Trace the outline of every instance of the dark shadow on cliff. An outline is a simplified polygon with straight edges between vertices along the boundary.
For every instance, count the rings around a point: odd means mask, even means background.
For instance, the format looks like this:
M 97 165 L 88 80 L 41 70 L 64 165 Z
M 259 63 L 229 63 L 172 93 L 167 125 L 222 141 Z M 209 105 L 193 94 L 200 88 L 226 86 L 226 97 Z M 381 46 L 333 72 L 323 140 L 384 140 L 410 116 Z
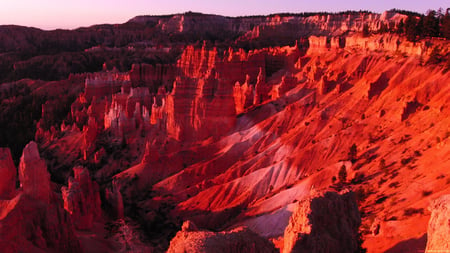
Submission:
M 424 252 L 426 247 L 427 239 L 427 234 L 425 233 L 419 238 L 414 238 L 406 240 L 403 241 L 394 246 L 386 251 L 384 252 L 387 253 L 393 253 L 414 252 Z

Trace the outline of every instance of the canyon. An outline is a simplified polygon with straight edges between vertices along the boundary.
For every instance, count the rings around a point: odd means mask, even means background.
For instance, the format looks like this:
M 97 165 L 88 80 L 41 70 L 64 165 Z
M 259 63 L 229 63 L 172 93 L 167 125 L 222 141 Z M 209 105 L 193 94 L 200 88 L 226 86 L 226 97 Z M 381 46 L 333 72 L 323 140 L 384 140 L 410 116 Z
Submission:
M 411 43 L 403 34 L 380 32 L 381 28 L 395 29 L 408 16 L 392 10 L 379 14 L 365 12 L 290 14 L 234 18 L 194 13 L 159 16 L 138 16 L 121 25 L 101 25 L 73 30 L 42 31 L 37 29 L 11 26 L 0 27 L 2 71 L 8 74 L 1 78 L 0 149 L 0 245 L 5 252 L 393 252 L 428 251 L 448 249 L 450 179 L 448 174 L 450 130 L 450 49 L 448 39 L 428 37 Z M 363 35 L 364 26 L 372 32 Z

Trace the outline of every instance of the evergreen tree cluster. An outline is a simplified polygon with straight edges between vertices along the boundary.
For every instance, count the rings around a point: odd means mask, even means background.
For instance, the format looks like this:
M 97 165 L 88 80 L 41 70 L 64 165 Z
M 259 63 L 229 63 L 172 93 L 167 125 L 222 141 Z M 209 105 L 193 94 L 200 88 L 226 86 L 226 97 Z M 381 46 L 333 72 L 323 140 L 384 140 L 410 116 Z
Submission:
M 450 7 L 444 13 L 443 9 L 436 10 L 429 10 L 426 15 L 419 15 L 412 13 L 407 13 L 408 17 L 403 23 L 403 19 L 397 26 L 395 32 L 398 34 L 405 35 L 408 40 L 414 42 L 427 37 L 441 37 L 446 39 L 450 39 Z

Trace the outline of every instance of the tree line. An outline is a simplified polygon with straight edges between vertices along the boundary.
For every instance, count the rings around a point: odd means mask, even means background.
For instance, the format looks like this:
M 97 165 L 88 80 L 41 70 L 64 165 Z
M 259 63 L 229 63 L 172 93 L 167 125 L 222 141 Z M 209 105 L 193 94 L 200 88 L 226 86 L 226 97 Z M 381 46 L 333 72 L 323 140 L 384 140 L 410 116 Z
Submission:
M 447 39 L 450 39 L 450 8 L 447 8 L 445 12 L 442 8 L 436 10 L 428 10 L 425 15 L 413 12 L 403 11 L 394 9 L 390 10 L 402 14 L 407 15 L 406 19 L 401 21 L 395 26 L 388 27 L 386 24 L 382 24 L 377 32 L 382 33 L 390 32 L 405 36 L 408 41 L 414 42 L 427 37 L 439 37 Z M 367 37 L 370 33 L 366 24 L 363 28 L 363 35 Z

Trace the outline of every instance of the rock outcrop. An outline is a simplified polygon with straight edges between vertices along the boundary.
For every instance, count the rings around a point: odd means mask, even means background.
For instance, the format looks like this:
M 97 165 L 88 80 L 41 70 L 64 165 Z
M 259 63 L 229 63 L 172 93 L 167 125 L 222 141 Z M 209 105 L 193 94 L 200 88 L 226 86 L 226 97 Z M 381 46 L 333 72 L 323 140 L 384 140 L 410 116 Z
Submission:
M 124 218 L 124 211 L 123 198 L 120 189 L 121 187 L 118 181 L 113 180 L 111 189 L 107 188 L 105 192 L 105 198 L 111 209 L 109 210 L 112 217 L 116 219 L 120 219 Z
M 12 158 L 11 153 L 9 148 L 0 148 L 0 199 L 8 199 L 12 198 L 15 192 L 17 173 L 16 167 L 14 165 Z
M 426 252 L 445 252 L 450 251 L 450 236 L 449 238 L 450 230 L 450 195 L 444 195 L 437 199 L 432 202 L 429 208 L 431 212 L 431 216 L 429 221 L 427 235 L 427 241 Z
M 146 64 L 133 64 L 131 69 L 129 73 L 131 82 L 133 87 L 141 87 L 143 86 L 148 87 L 151 93 L 157 93 L 159 87 L 163 86 L 166 87 L 170 87 L 175 79 L 176 75 L 176 70 L 175 66 L 171 65 L 166 65 L 158 64 L 154 65 Z
M 274 245 L 267 240 L 261 237 L 247 228 L 243 227 L 236 228 L 228 231 L 218 232 L 214 232 L 203 230 L 199 230 L 191 221 L 184 221 L 182 228 L 170 242 L 170 246 L 167 252 L 171 253 L 194 252 L 201 252 L 205 253 L 210 252 L 216 252 L 220 253 L 231 252 L 253 253 L 266 252 L 276 252 Z
M 24 193 L 37 200 L 39 200 L 45 203 L 49 203 L 50 201 L 51 190 L 50 189 L 50 175 L 47 170 L 47 166 L 45 160 L 40 158 L 38 148 L 36 143 L 32 141 L 24 148 L 19 167 L 19 179 Z
M 94 96 L 98 98 L 116 93 L 122 90 L 129 92 L 131 85 L 130 77 L 128 73 L 121 73 L 116 70 L 110 72 L 102 72 L 88 75 L 85 82 L 85 97 L 89 100 Z
M 228 132 L 234 126 L 236 119 L 236 115 L 233 94 L 233 81 L 230 77 L 227 66 L 221 66 L 220 60 L 217 56 L 217 50 L 214 48 L 210 50 L 204 45 L 200 50 L 190 47 L 186 49 L 178 63 L 180 69 L 182 74 L 174 83 L 172 92 L 167 98 L 166 102 L 167 124 L 167 131 L 169 135 L 175 139 L 189 141 L 201 140 L 211 136 L 216 137 Z
M 326 192 L 324 194 L 304 200 L 298 203 L 294 212 L 285 231 L 283 252 L 358 252 L 361 246 L 359 240 L 359 236 L 358 232 L 361 220 L 354 193 L 350 192 L 341 193 L 331 192 Z
M 64 202 L 64 208 L 69 212 L 76 228 L 82 230 L 92 229 L 94 220 L 101 216 L 101 204 L 98 184 L 90 179 L 89 171 L 83 167 L 73 167 L 74 177 L 69 178 L 68 186 L 61 189 Z
M 10 196 L 7 200 L 0 200 L 0 245 L 1 251 L 9 253 L 18 252 L 82 252 L 81 247 L 77 238 L 74 233 L 72 222 L 68 213 L 63 209 L 60 197 L 52 192 L 50 188 L 50 177 L 44 160 L 40 158 L 36 142 L 31 142 L 24 148 L 19 167 L 19 177 L 21 184 L 22 191 L 17 194 L 9 192 Z M 3 188 L 7 187 L 10 192 L 13 185 L 14 187 L 16 182 L 15 175 L 15 169 L 12 163 L 10 155 L 8 151 L 1 153 L 0 167 L 2 172 L 8 172 L 1 178 L 5 180 L 9 177 L 10 182 L 4 182 Z
M 78 240 L 74 233 L 73 227 L 69 215 L 60 205 L 60 199 L 53 195 L 50 203 L 45 203 L 30 196 L 29 194 L 20 193 L 11 200 L 0 200 L 0 245 L 1 251 L 6 253 L 25 252 L 63 252 L 74 253 L 83 252 Z

